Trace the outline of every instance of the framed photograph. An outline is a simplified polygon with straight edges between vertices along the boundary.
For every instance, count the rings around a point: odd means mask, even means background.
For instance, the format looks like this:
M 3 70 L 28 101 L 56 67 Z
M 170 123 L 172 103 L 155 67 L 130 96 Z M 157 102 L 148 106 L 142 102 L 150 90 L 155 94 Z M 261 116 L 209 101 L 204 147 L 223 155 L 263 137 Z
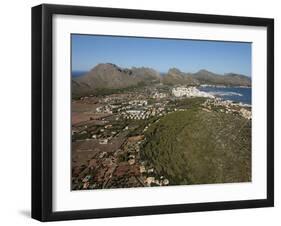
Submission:
M 274 206 L 274 19 L 168 12 L 42 4 L 32 8 L 32 217 L 41 221 L 48 221 L 187 212 L 265 207 Z

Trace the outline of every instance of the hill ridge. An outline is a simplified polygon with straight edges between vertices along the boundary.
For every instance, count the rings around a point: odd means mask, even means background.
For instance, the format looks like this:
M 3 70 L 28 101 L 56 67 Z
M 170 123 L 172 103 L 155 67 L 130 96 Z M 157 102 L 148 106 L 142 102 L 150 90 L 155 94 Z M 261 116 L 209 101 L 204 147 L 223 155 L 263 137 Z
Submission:
M 220 74 L 214 73 L 205 69 L 202 69 L 197 72 L 193 73 L 182 72 L 182 71 L 175 67 L 171 67 L 162 77 L 159 72 L 152 68 L 148 67 L 138 67 L 124 68 L 112 63 L 99 63 L 87 73 L 79 77 L 72 78 L 72 92 L 75 94 L 91 93 L 95 90 L 102 89 L 121 89 L 141 85 L 148 85 L 161 82 L 167 85 L 191 85 L 195 86 L 203 84 L 233 86 L 251 86 L 251 78 L 244 75 L 238 74 L 232 72 L 224 74 Z

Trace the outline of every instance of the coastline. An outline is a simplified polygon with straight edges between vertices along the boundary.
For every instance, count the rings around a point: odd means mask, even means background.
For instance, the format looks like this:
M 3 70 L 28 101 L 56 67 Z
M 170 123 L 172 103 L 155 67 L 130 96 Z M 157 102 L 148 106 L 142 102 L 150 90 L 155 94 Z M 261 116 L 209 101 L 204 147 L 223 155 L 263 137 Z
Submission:
M 245 97 L 242 93 L 230 91 L 220 91 L 222 90 L 216 91 L 212 90 L 210 91 L 200 90 L 200 88 L 193 86 L 187 88 L 183 86 L 181 86 L 172 89 L 172 94 L 176 97 L 202 97 L 220 100 L 221 101 L 228 101 L 228 102 L 241 107 L 251 107 L 251 104 L 244 102 L 240 100 L 239 102 L 239 98 Z M 221 89 L 228 88 L 234 89 L 238 87 L 213 87 L 212 85 L 212 88 L 217 88 Z M 233 99 L 233 96 L 237 96 L 236 100 Z
M 232 86 L 228 85 L 230 86 L 223 85 L 219 85 L 205 84 L 200 84 L 199 87 L 205 87 L 220 88 L 253 88 L 250 86 Z

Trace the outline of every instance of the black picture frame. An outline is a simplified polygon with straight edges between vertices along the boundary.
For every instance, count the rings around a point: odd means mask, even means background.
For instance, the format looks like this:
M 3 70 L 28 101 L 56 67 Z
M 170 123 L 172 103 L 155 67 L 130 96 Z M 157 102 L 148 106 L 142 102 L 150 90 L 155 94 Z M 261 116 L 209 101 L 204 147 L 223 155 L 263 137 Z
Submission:
M 50 221 L 95 218 L 116 217 L 140 215 L 159 214 L 202 211 L 221 210 L 251 208 L 274 206 L 274 20 L 266 18 L 240 17 L 234 16 L 210 15 L 183 13 L 124 9 L 57 5 L 43 4 L 32 8 L 32 218 L 42 221 Z M 52 112 L 52 100 L 53 96 L 52 91 L 52 19 L 54 14 L 75 15 L 119 18 L 190 22 L 235 25 L 260 26 L 267 28 L 267 140 L 267 199 L 232 201 L 187 204 L 177 204 L 154 206 L 85 210 L 79 210 L 56 212 L 52 210 Z

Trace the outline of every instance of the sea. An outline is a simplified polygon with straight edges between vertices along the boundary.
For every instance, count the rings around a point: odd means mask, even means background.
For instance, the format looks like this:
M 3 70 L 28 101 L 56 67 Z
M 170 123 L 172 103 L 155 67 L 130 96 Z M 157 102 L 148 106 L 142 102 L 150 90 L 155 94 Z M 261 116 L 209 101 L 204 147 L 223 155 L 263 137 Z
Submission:
M 230 100 L 236 102 L 242 102 L 240 103 L 251 105 L 252 101 L 252 91 L 250 87 L 212 87 L 208 86 L 204 87 L 199 87 L 198 90 L 206 92 L 214 96 L 221 98 L 225 100 Z

